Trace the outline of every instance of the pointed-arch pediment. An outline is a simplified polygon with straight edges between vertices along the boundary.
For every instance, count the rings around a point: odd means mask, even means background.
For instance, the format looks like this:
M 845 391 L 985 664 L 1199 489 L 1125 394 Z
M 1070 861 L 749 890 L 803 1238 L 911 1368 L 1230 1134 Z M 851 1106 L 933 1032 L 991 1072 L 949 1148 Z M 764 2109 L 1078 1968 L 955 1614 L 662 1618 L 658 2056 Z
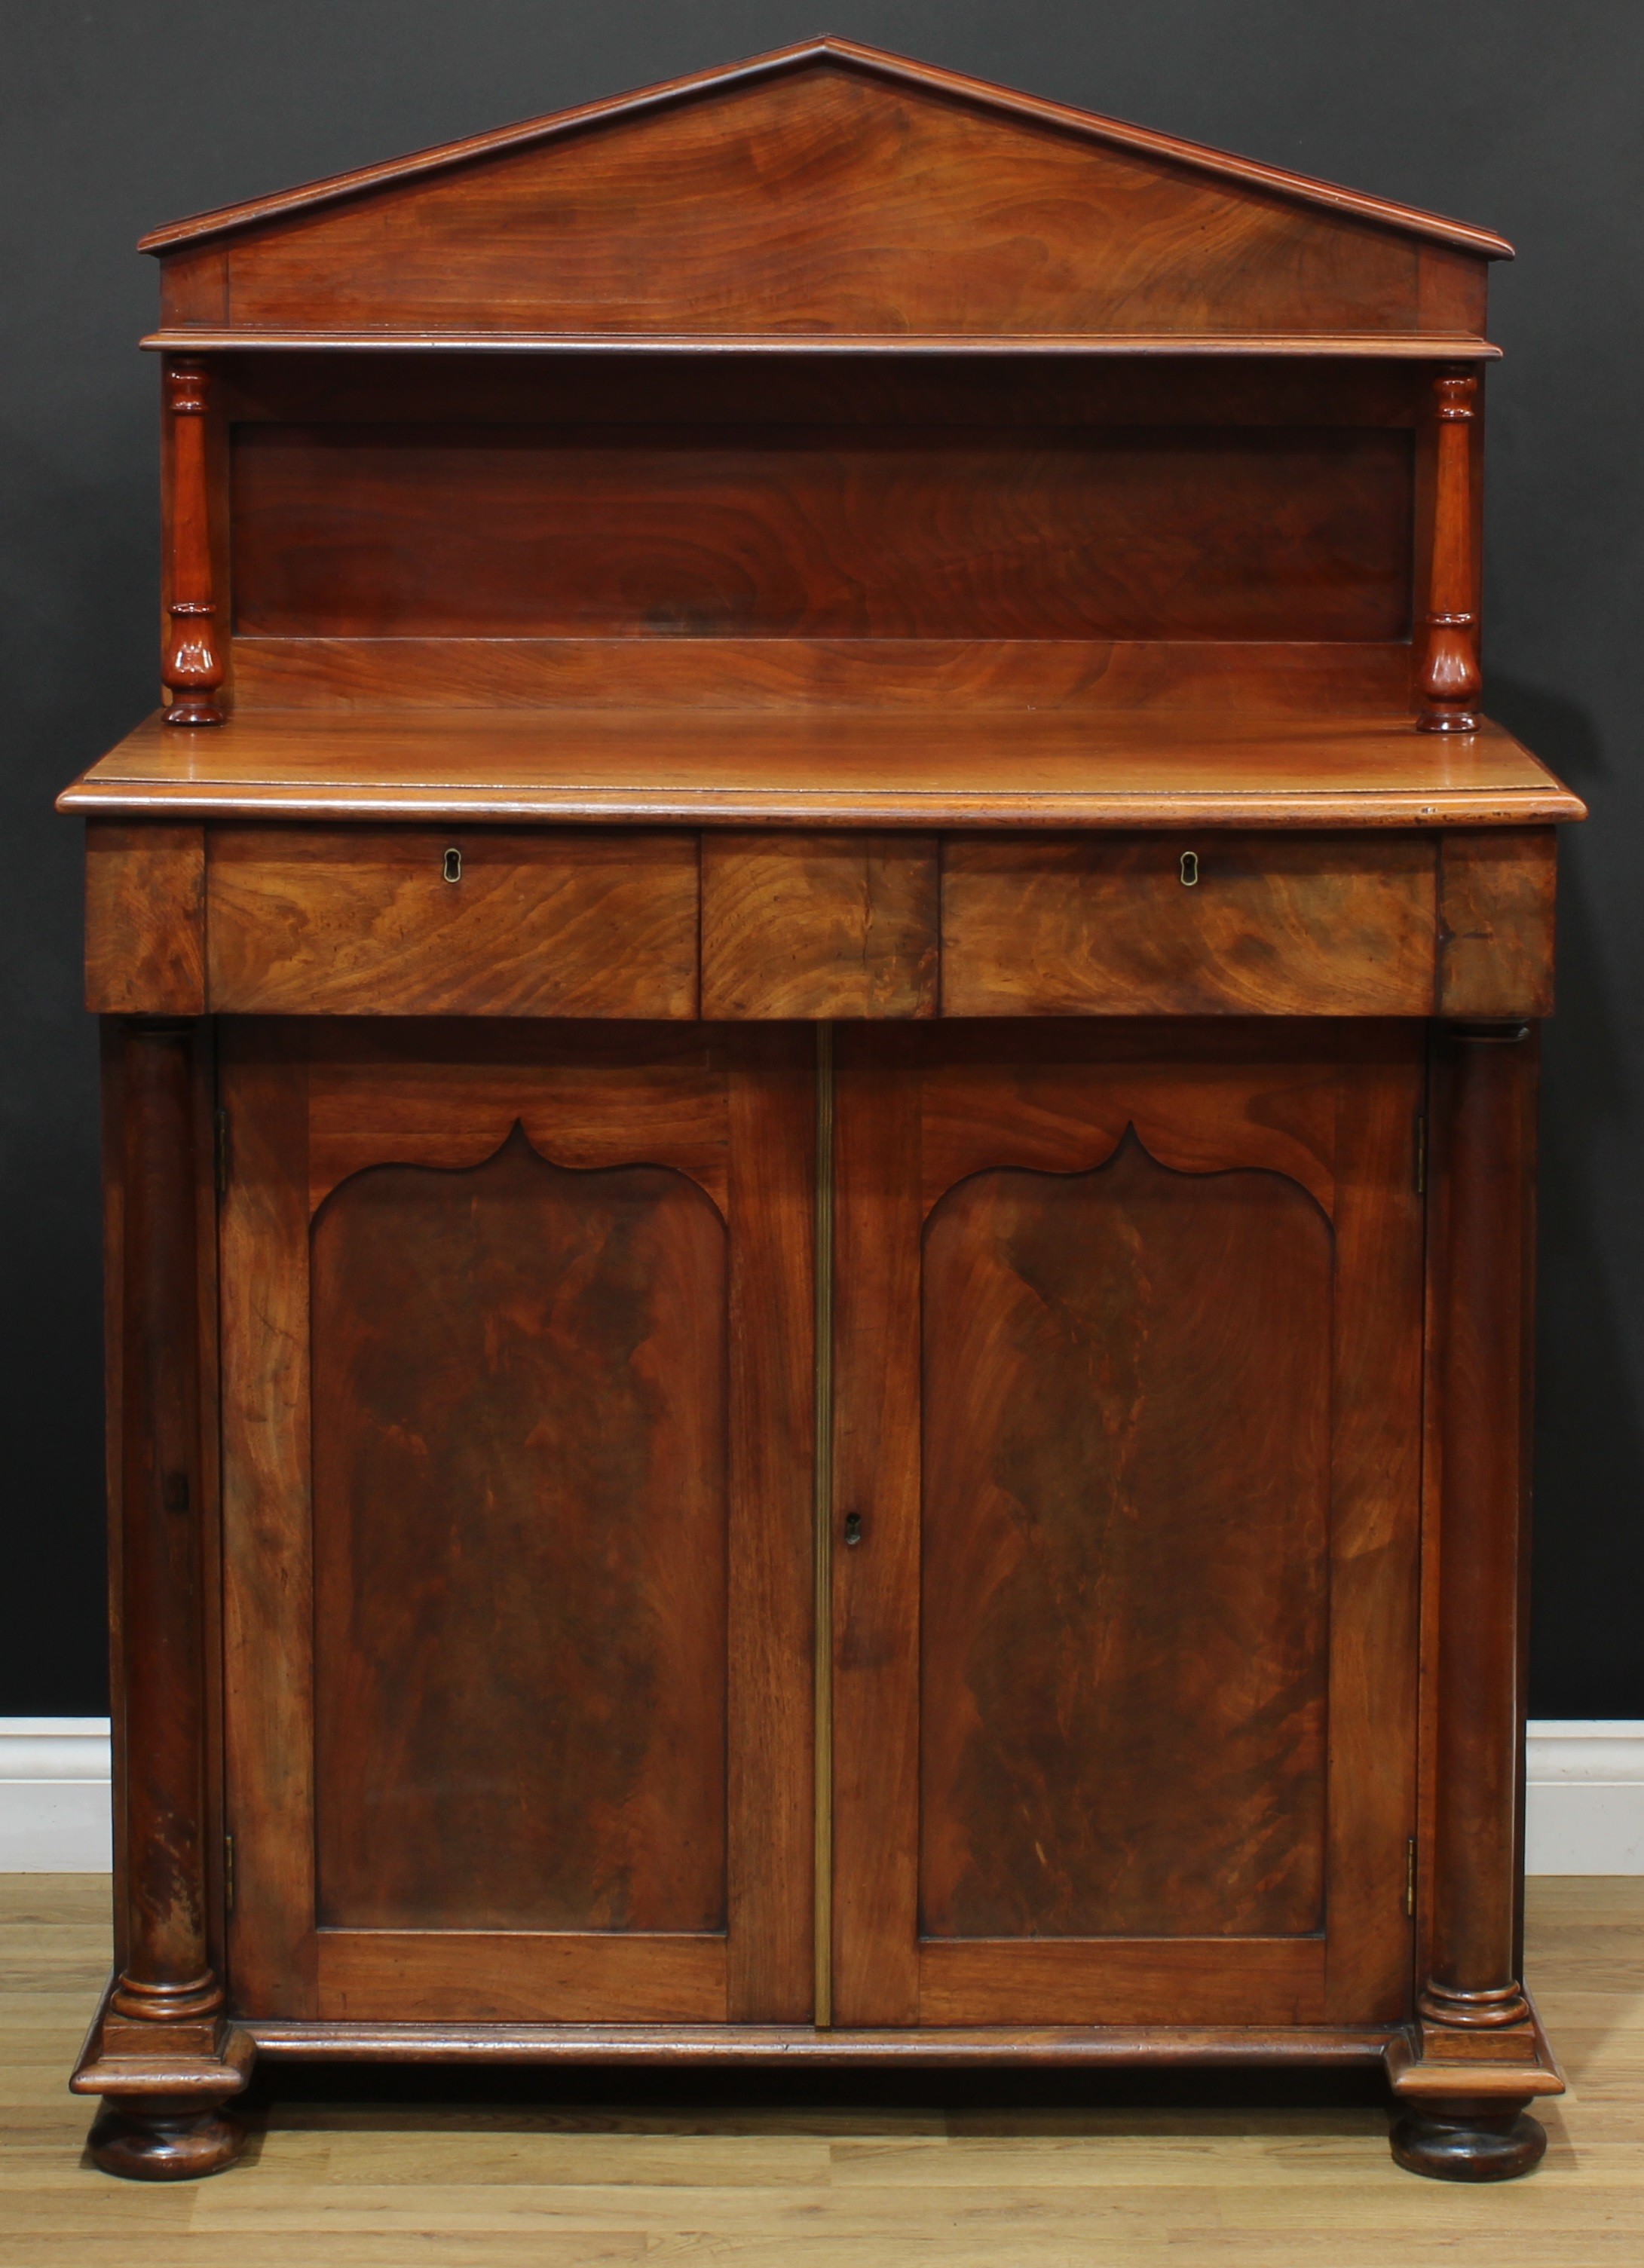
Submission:
M 1511 250 L 1487 232 L 837 41 L 826 40 L 635 96 L 546 119 L 156 231 L 143 244 L 167 261 L 167 323 L 266 336 L 289 330 L 439 342 L 468 337 L 951 342 L 1331 336 L 1368 341 L 1464 334 L 1482 327 L 1484 263 Z

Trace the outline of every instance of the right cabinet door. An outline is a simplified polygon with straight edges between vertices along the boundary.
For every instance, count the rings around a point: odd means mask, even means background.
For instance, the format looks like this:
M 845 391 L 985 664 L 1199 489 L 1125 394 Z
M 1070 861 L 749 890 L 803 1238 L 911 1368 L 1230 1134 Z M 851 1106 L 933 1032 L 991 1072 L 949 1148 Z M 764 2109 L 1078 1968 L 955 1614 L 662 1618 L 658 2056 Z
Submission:
M 1398 2019 L 1411 1992 L 1406 1857 L 1415 1815 L 1423 1251 L 1419 1172 L 1424 1028 L 1397 1023 L 999 1023 L 842 1030 L 837 1081 L 834 1485 L 833 2006 L 837 2024 L 1355 2024 Z

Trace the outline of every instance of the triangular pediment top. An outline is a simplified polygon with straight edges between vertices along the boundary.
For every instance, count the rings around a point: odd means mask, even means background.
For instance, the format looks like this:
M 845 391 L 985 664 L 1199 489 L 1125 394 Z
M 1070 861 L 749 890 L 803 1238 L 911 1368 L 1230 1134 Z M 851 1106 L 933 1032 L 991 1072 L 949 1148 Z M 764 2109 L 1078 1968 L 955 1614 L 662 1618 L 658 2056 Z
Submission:
M 1497 234 L 1429 212 L 842 40 L 825 37 L 610 99 L 576 107 L 168 224 L 142 237 L 138 249 L 164 255 L 286 222 L 352 200 L 379 195 L 576 137 L 620 129 L 671 108 L 707 101 L 799 74 L 842 71 L 1015 126 L 1024 125 L 1221 184 L 1233 195 L 1279 200 L 1333 216 L 1345 223 L 1393 232 L 1485 259 L 1511 258 L 1513 247 Z

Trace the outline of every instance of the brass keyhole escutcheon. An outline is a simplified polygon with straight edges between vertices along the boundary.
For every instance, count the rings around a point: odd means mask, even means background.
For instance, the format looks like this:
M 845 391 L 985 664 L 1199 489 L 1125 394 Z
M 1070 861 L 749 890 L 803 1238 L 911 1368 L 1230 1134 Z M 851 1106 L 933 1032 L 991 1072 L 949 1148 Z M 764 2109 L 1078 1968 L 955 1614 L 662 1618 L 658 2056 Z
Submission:
M 448 884 L 461 881 L 462 870 L 462 856 L 459 848 L 452 847 L 446 850 L 443 861 L 443 878 Z
M 861 1515 L 856 1512 L 846 1515 L 844 1525 L 844 1541 L 848 1547 L 859 1546 L 862 1539 L 863 1525 Z
M 1183 887 L 1191 887 L 1197 886 L 1199 879 L 1199 863 L 1198 854 L 1191 850 L 1181 853 L 1179 863 L 1179 879 Z

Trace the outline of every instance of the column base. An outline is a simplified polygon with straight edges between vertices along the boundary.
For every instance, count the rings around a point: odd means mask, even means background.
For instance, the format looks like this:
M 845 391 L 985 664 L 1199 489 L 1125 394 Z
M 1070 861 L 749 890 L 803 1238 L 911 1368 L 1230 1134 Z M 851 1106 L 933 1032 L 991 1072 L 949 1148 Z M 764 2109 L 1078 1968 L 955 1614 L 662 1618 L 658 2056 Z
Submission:
M 92 2023 L 70 2087 L 73 2092 L 105 2098 L 87 2139 L 91 2155 L 101 2169 L 127 2179 L 157 2181 L 187 2180 L 217 2172 L 240 2156 L 247 2139 L 241 2123 L 226 2114 L 225 2105 L 244 2090 L 254 2065 L 255 2047 L 248 2035 L 218 2015 L 179 2021 L 136 2021 L 122 2014 L 114 2004 L 116 1988 L 111 1986 Z
M 1390 2151 L 1397 2163 L 1408 2171 L 1437 2179 L 1471 2182 L 1506 2180 L 1528 2173 L 1544 2154 L 1547 2136 L 1542 2125 L 1522 2109 L 1490 2098 L 1478 2102 L 1435 2101 L 1404 2112 L 1395 2119 L 1390 2136 Z
M 1423 2017 L 1388 2043 L 1383 2059 L 1397 2108 L 1390 2144 L 1396 2161 L 1407 2170 L 1437 2179 L 1478 2181 L 1510 2179 L 1530 2170 L 1545 2153 L 1546 2135 L 1537 2121 L 1525 2114 L 1530 2102 L 1564 2092 L 1564 2082 L 1529 1996 L 1525 1996 L 1523 2021 L 1508 2025 L 1458 2026 L 1437 2024 Z
M 203 2109 L 185 2100 L 123 2098 L 106 2104 L 91 2128 L 87 2146 L 96 2164 L 105 2172 L 135 2181 L 169 2181 L 198 2178 L 221 2170 L 240 2156 L 247 2139 L 242 2124 L 215 2105 Z

